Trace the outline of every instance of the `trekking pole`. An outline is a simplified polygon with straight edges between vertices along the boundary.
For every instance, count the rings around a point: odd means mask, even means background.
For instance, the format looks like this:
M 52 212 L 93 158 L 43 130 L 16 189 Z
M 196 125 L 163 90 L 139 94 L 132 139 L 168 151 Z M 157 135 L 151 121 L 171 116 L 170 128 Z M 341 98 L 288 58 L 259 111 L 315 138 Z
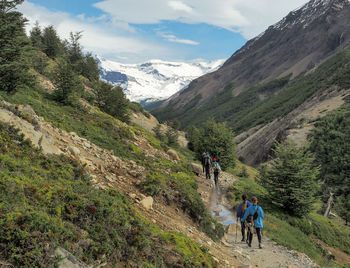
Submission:
M 235 243 L 237 243 L 237 235 L 238 221 L 238 217 L 236 220 L 236 230 Z

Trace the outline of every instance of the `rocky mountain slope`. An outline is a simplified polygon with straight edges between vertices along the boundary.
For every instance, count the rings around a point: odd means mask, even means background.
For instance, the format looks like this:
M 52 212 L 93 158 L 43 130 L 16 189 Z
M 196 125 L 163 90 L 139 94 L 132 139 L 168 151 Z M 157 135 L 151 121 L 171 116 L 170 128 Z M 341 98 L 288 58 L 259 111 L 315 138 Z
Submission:
M 168 109 L 174 108 L 183 109 L 185 105 L 191 102 L 199 94 L 201 98 L 197 105 L 203 105 L 220 92 L 224 91 L 226 86 L 230 83 L 234 84 L 233 95 L 237 95 L 258 83 L 267 82 L 284 75 L 292 74 L 292 78 L 304 73 L 318 65 L 326 59 L 350 44 L 350 31 L 348 27 L 350 20 L 350 2 L 346 0 L 312 0 L 301 8 L 291 12 L 279 22 L 271 26 L 263 33 L 249 41 L 239 50 L 228 59 L 220 69 L 197 79 L 190 84 L 188 88 L 177 97 L 170 99 Z
M 202 61 L 184 62 L 169 62 L 158 60 L 153 60 L 139 64 L 124 64 L 100 58 L 98 58 L 99 65 L 101 72 L 101 78 L 115 85 L 120 85 L 124 90 L 127 97 L 132 101 L 143 103 L 147 103 L 164 100 L 186 87 L 192 80 L 207 73 L 214 71 L 222 65 L 225 60 L 219 60 L 211 62 Z
M 70 133 L 58 128 L 36 115 L 35 111 L 28 105 L 15 105 L 2 101 L 0 107 L 0 122 L 10 123 L 19 129 L 26 139 L 30 140 L 34 146 L 41 148 L 43 153 L 48 157 L 52 154 L 63 154 L 82 163 L 91 178 L 92 187 L 108 191 L 113 188 L 125 194 L 130 202 L 140 214 L 147 218 L 153 224 L 159 226 L 161 229 L 184 234 L 204 247 L 208 249 L 218 267 L 251 267 L 257 265 L 264 267 L 279 267 L 280 264 L 291 265 L 307 263 L 308 267 L 316 267 L 308 257 L 298 252 L 289 250 L 266 239 L 266 247 L 262 252 L 255 249 L 248 250 L 246 244 L 236 244 L 234 237 L 236 225 L 227 226 L 227 233 L 221 241 L 214 241 L 201 232 L 189 216 L 175 206 L 168 205 L 158 198 L 146 197 L 140 190 L 139 185 L 147 171 L 136 162 L 116 157 L 112 152 L 97 146 L 88 140 L 79 136 L 75 133 Z M 232 174 L 226 173 L 221 174 L 220 188 L 215 189 L 212 182 L 205 179 L 201 172 L 201 167 L 193 162 L 192 167 L 195 173 L 199 170 L 196 180 L 201 187 L 197 190 L 209 208 L 213 202 L 223 202 L 221 196 L 220 201 L 215 194 L 218 190 L 224 193 L 236 179 Z M 88 265 L 84 263 L 65 249 L 58 247 L 54 254 L 63 258 L 58 267 L 108 267 L 108 261 L 103 257 L 92 265 Z M 133 144 L 145 152 L 151 157 L 156 155 L 170 161 L 179 161 L 174 159 L 174 155 L 165 153 L 153 147 L 144 137 L 135 134 Z M 167 259 L 164 265 L 171 268 L 181 256 L 175 254 L 169 246 Z M 260 257 L 272 250 L 275 257 L 273 261 L 265 261 L 262 265 Z M 11 266 L 9 261 L 0 260 L 0 265 Z M 84 243 L 92 244 L 93 240 L 85 239 Z M 91 113 L 96 113 L 93 107 L 89 107 Z M 79 248 L 83 244 L 82 239 L 79 243 Z M 194 266 L 193 262 L 190 267 Z
M 350 31 L 346 25 L 350 23 L 350 2 L 346 0 L 332 0 L 326 1 L 312 0 L 301 8 L 291 12 L 282 20 L 269 28 L 259 36 L 251 40 L 237 52 L 217 71 L 199 78 L 192 82 L 187 89 L 165 102 L 164 107 L 154 112 L 160 120 L 178 118 L 184 127 L 194 124 L 199 124 L 212 117 L 221 122 L 226 121 L 235 131 L 240 136 L 237 140 L 239 144 L 239 153 L 249 164 L 256 165 L 265 160 L 275 139 L 284 139 L 287 129 L 293 128 L 294 116 L 302 117 L 303 111 L 302 104 L 323 94 L 323 99 L 331 99 L 335 96 L 325 94 L 336 89 L 348 90 L 348 83 L 338 83 L 345 80 L 349 61 L 347 51 L 336 57 L 337 53 L 345 51 L 350 43 Z M 272 135 L 258 135 L 263 132 Z M 319 102 L 313 102 L 314 105 L 320 105 Z M 251 146 L 247 145 L 249 139 Z M 335 78 L 342 75 L 341 79 Z M 254 138 L 250 136 L 256 134 Z

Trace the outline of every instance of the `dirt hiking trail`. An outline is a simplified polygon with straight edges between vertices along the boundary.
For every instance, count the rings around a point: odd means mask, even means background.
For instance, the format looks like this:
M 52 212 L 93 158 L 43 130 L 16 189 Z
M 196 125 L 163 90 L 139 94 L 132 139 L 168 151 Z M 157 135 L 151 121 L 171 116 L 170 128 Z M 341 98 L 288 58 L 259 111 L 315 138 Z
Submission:
M 222 172 L 220 175 L 218 187 L 214 187 L 214 184 L 213 180 L 206 180 L 204 176 L 200 175 L 200 179 L 198 182 L 200 186 L 201 195 L 212 214 L 219 222 L 225 225 L 226 232 L 225 236 L 222 240 L 222 243 L 233 252 L 238 253 L 246 257 L 245 264 L 237 266 L 243 268 L 248 267 L 271 268 L 312 268 L 319 267 L 306 255 L 296 251 L 290 250 L 278 244 L 266 237 L 264 231 L 262 240 L 263 244 L 263 249 L 259 249 L 258 242 L 256 234 L 254 234 L 251 249 L 246 242 L 241 242 L 242 237 L 240 229 L 240 224 L 236 225 L 236 211 L 231 210 L 225 197 L 228 187 L 236 181 L 234 177 L 231 173 Z M 236 226 L 237 228 L 237 237 L 236 234 Z

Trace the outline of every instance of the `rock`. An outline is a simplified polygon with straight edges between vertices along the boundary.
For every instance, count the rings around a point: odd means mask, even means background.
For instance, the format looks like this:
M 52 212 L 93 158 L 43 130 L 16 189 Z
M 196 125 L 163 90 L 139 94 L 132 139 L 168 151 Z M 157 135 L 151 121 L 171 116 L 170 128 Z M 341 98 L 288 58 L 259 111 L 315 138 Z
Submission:
M 80 154 L 80 150 L 77 148 L 73 146 L 71 146 L 68 148 L 71 153 L 75 156 L 79 156 Z
M 136 197 L 136 194 L 132 193 L 129 193 L 129 197 L 133 199 L 136 199 L 137 195 Z
M 110 182 L 115 182 L 116 180 L 117 179 L 113 176 L 105 175 L 105 178 Z
M 230 265 L 229 261 L 228 260 L 224 260 L 224 262 L 226 265 Z
M 55 250 L 54 255 L 58 257 L 63 258 L 59 263 L 58 266 L 60 268 L 88 268 L 89 266 L 83 263 L 79 260 L 73 255 L 64 249 L 60 247 L 59 247 Z
M 140 201 L 140 204 L 147 210 L 148 210 L 152 209 L 153 203 L 153 198 L 149 196 L 145 198 Z
M 226 239 L 222 239 L 221 242 L 222 242 L 224 246 L 228 247 L 232 247 L 232 245 L 226 242 Z
M 238 268 L 251 268 L 251 265 L 249 264 L 242 264 L 244 265 L 239 265 Z
M 32 116 L 32 117 L 36 117 L 37 116 L 34 110 L 33 109 L 30 105 L 24 105 L 24 106 L 20 108 L 22 109 L 20 109 L 22 113 Z
M 219 263 L 219 260 L 213 256 L 212 255 L 213 260 L 218 263 Z
M 85 147 L 89 149 L 90 147 L 91 149 L 91 144 L 89 142 L 85 141 L 83 144 Z
M 225 229 L 225 232 L 228 234 L 235 234 L 236 232 L 236 226 L 238 225 L 234 224 L 232 224 L 228 225 Z M 238 228 L 237 231 L 238 233 Z
M 195 163 L 191 163 L 191 167 L 193 172 L 194 173 L 198 176 L 203 173 L 203 170 L 201 165 Z
M 207 241 L 207 244 L 210 246 L 212 246 L 212 242 L 211 241 Z
M 233 250 L 232 253 L 236 256 L 238 256 L 242 255 L 242 251 L 237 249 Z
M 168 155 L 174 160 L 179 161 L 180 159 L 180 158 L 177 153 L 177 152 L 172 149 L 169 149 L 167 152 Z
M 291 265 L 289 266 L 287 267 L 289 268 L 299 268 L 297 266 Z

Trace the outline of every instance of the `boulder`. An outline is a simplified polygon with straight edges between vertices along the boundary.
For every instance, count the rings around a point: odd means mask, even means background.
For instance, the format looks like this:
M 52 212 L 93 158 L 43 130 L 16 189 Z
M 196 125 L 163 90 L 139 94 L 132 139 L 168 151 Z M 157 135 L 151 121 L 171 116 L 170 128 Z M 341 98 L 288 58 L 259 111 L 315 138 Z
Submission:
M 191 166 L 193 173 L 194 173 L 198 176 L 203 173 L 203 170 L 201 165 L 196 163 L 193 163 L 192 161 Z
M 83 263 L 79 260 L 73 255 L 64 249 L 60 247 L 58 247 L 55 251 L 55 256 L 62 258 L 64 258 L 59 262 L 58 267 L 61 268 L 88 268 L 89 266 Z
M 73 154 L 71 155 L 78 156 L 80 155 L 80 150 L 77 148 L 73 146 L 70 146 L 69 149 L 69 151 Z
M 149 196 L 147 197 L 146 197 L 140 201 L 140 204 L 147 210 L 148 210 L 152 209 L 153 203 L 153 198 Z
M 167 152 L 168 155 L 174 160 L 179 161 L 180 159 L 180 158 L 177 153 L 177 152 L 172 149 L 169 149 Z
M 235 234 L 236 232 L 236 224 L 230 224 L 225 228 L 225 232 L 228 234 Z M 238 228 L 237 231 L 238 233 Z

